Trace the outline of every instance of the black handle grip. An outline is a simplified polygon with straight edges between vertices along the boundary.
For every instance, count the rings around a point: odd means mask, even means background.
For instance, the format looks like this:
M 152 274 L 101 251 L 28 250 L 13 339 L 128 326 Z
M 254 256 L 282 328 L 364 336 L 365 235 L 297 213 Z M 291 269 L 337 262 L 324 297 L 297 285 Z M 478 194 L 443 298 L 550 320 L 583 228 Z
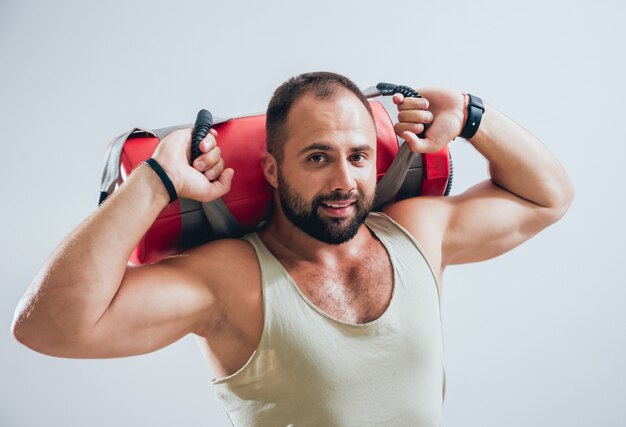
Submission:
M 392 95 L 396 93 L 400 93 L 406 97 L 414 97 L 419 98 L 422 96 L 418 92 L 411 88 L 407 86 L 403 85 L 397 85 L 390 83 L 381 83 L 376 84 L 376 88 L 380 91 L 382 95 L 387 96 Z
M 192 133 L 191 148 L 191 162 L 193 163 L 194 160 L 202 154 L 199 146 L 201 142 L 208 134 L 210 130 L 213 126 L 213 116 L 208 110 L 202 109 L 198 113 L 194 126 Z
M 421 98 L 421 95 L 415 90 L 407 86 L 403 85 L 397 85 L 389 83 L 384 83 L 380 82 L 376 87 L 384 95 L 392 95 L 398 93 L 402 94 L 405 97 L 410 97 Z M 425 138 L 425 130 L 417 136 L 420 138 Z M 424 127 L 426 130 L 426 125 Z

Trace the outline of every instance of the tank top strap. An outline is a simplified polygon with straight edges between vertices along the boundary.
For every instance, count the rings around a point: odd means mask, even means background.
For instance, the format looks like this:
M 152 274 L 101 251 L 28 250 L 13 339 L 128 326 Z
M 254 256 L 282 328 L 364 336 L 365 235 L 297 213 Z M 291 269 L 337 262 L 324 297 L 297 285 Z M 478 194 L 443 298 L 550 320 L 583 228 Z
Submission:
M 265 245 L 260 238 L 257 232 L 244 235 L 243 239 L 251 243 L 255 250 L 260 267 L 264 317 L 263 338 L 267 335 L 267 328 L 271 328 L 272 324 L 277 320 L 276 317 L 285 317 L 273 307 L 279 304 L 286 308 L 293 304 L 293 301 L 286 301 L 287 295 L 283 295 L 290 290 L 289 278 L 286 274 L 282 266 Z M 263 340 L 260 344 L 263 344 Z
M 278 261 L 261 240 L 258 233 L 254 232 L 243 236 L 243 239 L 251 243 L 255 250 L 261 268 L 262 282 L 264 286 L 269 283 L 273 283 L 278 280 L 284 279 L 284 270 Z
M 432 264 L 428 258 L 422 246 L 411 233 L 395 221 L 390 217 L 380 212 L 372 212 L 367 216 L 366 224 L 384 244 L 388 250 L 389 254 L 393 261 L 397 261 L 394 265 L 402 266 L 413 265 L 417 262 L 422 267 L 421 271 L 426 272 L 436 285 L 437 290 L 440 286 Z

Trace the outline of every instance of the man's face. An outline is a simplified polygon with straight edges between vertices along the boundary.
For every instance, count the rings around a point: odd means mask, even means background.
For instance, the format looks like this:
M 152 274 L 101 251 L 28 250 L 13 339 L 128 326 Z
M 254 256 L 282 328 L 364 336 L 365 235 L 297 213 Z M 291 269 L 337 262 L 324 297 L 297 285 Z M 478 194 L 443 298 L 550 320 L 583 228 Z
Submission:
M 321 100 L 307 94 L 293 105 L 287 119 L 287 140 L 285 144 L 282 164 L 277 167 L 278 192 L 282 209 L 286 216 L 293 224 L 312 237 L 323 242 L 336 245 L 346 242 L 355 236 L 373 204 L 376 184 L 376 131 L 371 117 L 359 100 L 348 91 L 342 91 L 329 99 Z

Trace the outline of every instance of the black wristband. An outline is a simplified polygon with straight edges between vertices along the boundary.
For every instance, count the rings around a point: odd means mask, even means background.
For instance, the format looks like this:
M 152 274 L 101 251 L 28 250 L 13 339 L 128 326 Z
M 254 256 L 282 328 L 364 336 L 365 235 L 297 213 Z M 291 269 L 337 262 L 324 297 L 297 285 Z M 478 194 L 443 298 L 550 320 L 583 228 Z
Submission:
M 172 182 L 166 173 L 160 165 L 155 159 L 150 158 L 142 162 L 152 168 L 157 175 L 161 180 L 167 191 L 170 197 L 169 203 L 174 202 L 178 197 L 174 186 Z
M 468 94 L 469 98 L 469 103 L 467 107 L 467 117 L 465 125 L 460 135 L 464 139 L 468 140 L 473 137 L 476 133 L 480 125 L 483 114 L 485 110 L 482 100 L 479 97 Z

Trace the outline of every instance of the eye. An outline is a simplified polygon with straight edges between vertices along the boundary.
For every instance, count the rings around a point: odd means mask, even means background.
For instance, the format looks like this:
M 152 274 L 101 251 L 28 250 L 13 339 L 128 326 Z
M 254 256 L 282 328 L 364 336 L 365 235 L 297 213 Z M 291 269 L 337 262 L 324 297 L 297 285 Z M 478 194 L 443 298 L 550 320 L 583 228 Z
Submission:
M 365 155 L 362 153 L 356 153 L 351 156 L 351 161 L 354 162 L 362 162 L 366 160 L 367 159 Z
M 309 156 L 307 160 L 310 162 L 315 163 L 321 163 L 326 160 L 326 157 L 322 154 L 314 154 L 310 156 Z

